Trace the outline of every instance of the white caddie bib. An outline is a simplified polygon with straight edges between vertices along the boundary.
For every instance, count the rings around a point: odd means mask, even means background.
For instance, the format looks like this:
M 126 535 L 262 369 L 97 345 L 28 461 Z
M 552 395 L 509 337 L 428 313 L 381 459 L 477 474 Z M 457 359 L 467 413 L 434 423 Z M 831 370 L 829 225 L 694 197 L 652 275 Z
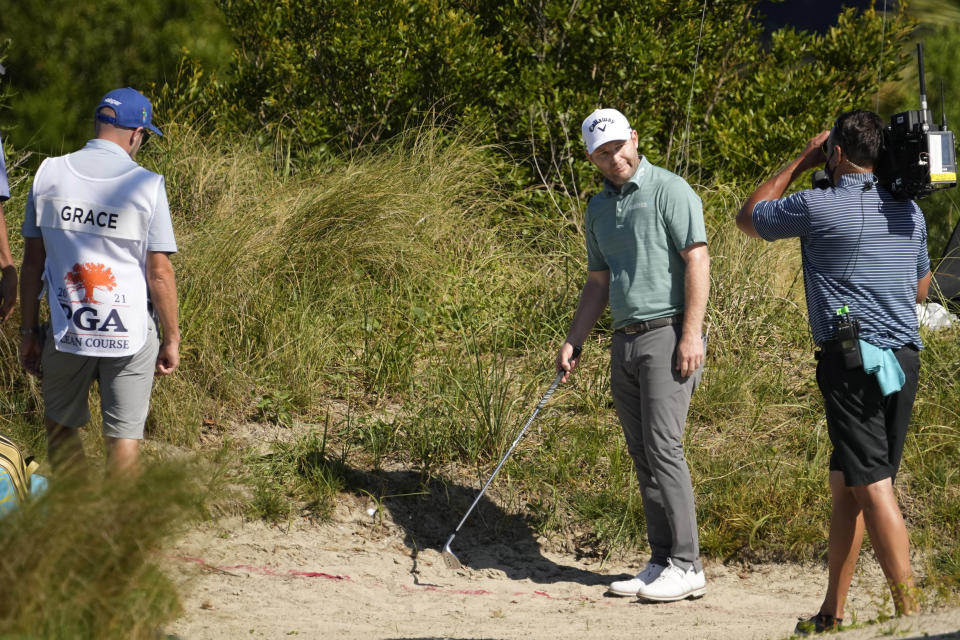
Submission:
M 145 343 L 149 318 L 147 285 L 145 275 L 147 237 L 162 176 L 138 167 L 115 178 L 95 179 L 76 174 L 66 157 L 46 159 L 38 171 L 34 183 L 34 200 L 38 225 L 41 229 L 46 255 L 44 278 L 47 287 L 53 333 L 57 350 L 87 356 L 118 357 L 134 355 Z

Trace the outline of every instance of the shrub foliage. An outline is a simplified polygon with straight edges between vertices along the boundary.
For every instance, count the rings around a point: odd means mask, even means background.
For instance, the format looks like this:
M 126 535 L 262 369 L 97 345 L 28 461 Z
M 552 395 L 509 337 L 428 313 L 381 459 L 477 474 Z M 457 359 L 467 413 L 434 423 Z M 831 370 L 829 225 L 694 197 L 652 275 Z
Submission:
M 268 137 L 276 130 L 296 130 L 306 145 L 343 149 L 396 134 L 425 113 L 438 111 L 464 127 L 482 123 L 488 140 L 524 157 L 533 154 L 519 179 L 530 185 L 542 173 L 548 183 L 579 187 L 591 179 L 580 150 L 579 123 L 599 105 L 621 108 L 638 132 L 642 148 L 654 161 L 709 182 L 719 177 L 754 179 L 795 151 L 799 142 L 827 126 L 839 111 L 859 105 L 903 67 L 901 48 L 908 31 L 904 15 L 846 10 L 825 36 L 782 29 L 765 46 L 753 1 L 645 0 L 522 1 L 518 0 L 394 0 L 362 4 L 347 0 L 295 0 L 279 3 L 220 0 L 219 4 L 239 45 L 221 97 L 233 120 Z

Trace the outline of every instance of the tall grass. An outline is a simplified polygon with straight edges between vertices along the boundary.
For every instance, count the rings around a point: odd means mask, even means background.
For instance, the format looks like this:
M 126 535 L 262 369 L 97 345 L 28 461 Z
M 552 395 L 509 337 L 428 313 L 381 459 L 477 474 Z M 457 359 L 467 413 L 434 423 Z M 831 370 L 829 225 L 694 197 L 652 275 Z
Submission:
M 357 387 L 374 398 L 408 390 L 424 354 L 459 328 L 459 316 L 467 315 L 477 324 L 498 312 L 486 292 L 497 286 L 502 290 L 509 272 L 498 264 L 505 257 L 484 217 L 503 203 L 485 172 L 484 150 L 463 140 L 447 140 L 441 130 L 427 129 L 382 150 L 321 170 L 284 179 L 269 169 L 269 159 L 251 149 L 210 149 L 186 132 L 173 132 L 177 147 L 166 149 L 157 167 L 179 191 L 171 197 L 181 215 L 181 253 L 178 264 L 184 345 L 192 369 L 175 390 L 175 396 L 203 394 L 236 409 L 249 399 L 249 394 L 287 388 L 301 409 L 322 407 L 315 398 Z M 178 423 L 176 414 L 161 422 Z
M 158 554 L 171 536 L 182 531 L 185 524 L 204 515 L 203 502 L 211 496 L 198 480 L 203 476 L 193 464 L 150 464 L 138 479 L 101 482 L 55 480 L 47 493 L 4 518 L 0 531 L 0 627 L 0 636 L 9 637 L 65 639 L 156 638 L 164 625 L 181 613 L 177 586 L 161 571 Z
M 490 155 L 470 139 L 425 127 L 376 150 L 288 178 L 271 169 L 272 157 L 239 146 L 215 151 L 184 133 L 166 138 L 185 140 L 182 150 L 167 149 L 159 168 L 184 189 L 177 208 L 195 225 L 182 244 L 185 338 L 196 362 L 209 364 L 180 377 L 204 401 L 241 409 L 266 393 L 289 390 L 292 408 L 305 419 L 327 410 L 332 402 L 348 403 L 354 417 L 337 420 L 328 433 L 345 457 L 376 468 L 386 463 L 418 468 L 425 480 L 472 468 L 478 479 L 490 471 L 552 375 L 552 356 L 566 330 L 584 274 L 583 241 L 576 226 L 548 212 L 528 211 L 496 183 Z M 767 243 L 745 239 L 731 222 L 747 189 L 714 185 L 699 188 L 707 213 L 712 261 L 707 370 L 691 408 L 686 446 L 695 482 L 704 553 L 719 558 L 807 560 L 823 556 L 828 512 L 827 463 L 830 447 L 816 384 L 797 242 Z M 589 341 L 575 381 L 559 394 L 504 469 L 501 492 L 543 532 L 568 532 L 597 553 L 644 544 L 643 521 L 631 465 L 609 399 L 607 371 L 608 318 Z M 950 461 L 957 454 L 956 333 L 926 334 L 924 375 L 899 488 L 917 546 L 931 551 L 930 573 L 950 581 L 959 577 L 955 519 L 960 503 Z
M 249 474 L 251 514 L 271 520 L 290 518 L 301 506 L 321 519 L 351 482 L 350 469 L 414 469 L 422 479 L 479 485 L 499 459 L 554 375 L 553 358 L 569 323 L 585 273 L 583 240 L 576 225 L 552 212 L 531 210 L 496 180 L 496 158 L 469 137 L 427 126 L 380 147 L 292 172 L 271 150 L 259 150 L 242 141 L 205 138 L 173 125 L 143 160 L 166 176 L 181 252 L 176 258 L 184 357 L 177 375 L 157 382 L 149 427 L 152 437 L 194 447 L 204 419 L 230 430 L 252 419 L 274 425 L 279 436 L 267 449 L 248 454 L 238 471 Z M 816 384 L 797 244 L 748 241 L 731 222 L 747 189 L 710 185 L 696 187 L 704 198 L 712 259 L 707 368 L 691 407 L 685 444 L 694 481 L 703 552 L 720 559 L 810 560 L 824 556 L 829 503 L 826 465 L 830 447 Z M 585 346 L 580 368 L 543 411 L 488 493 L 508 510 L 523 514 L 537 533 L 575 540 L 579 552 L 602 555 L 645 548 L 643 516 L 632 468 L 610 400 L 608 372 L 609 317 L 605 316 Z M 960 579 L 959 498 L 954 462 L 958 454 L 958 331 L 925 334 L 921 387 L 898 488 L 916 547 L 924 552 L 930 581 L 948 590 Z M 6 363 L 0 404 L 12 430 L 39 445 L 36 388 L 16 368 L 10 338 L 0 342 L 0 354 Z M 560 208 L 574 211 L 581 205 L 570 199 Z
M 960 342 L 960 329 L 955 328 L 935 334 L 924 334 L 926 348 L 921 354 L 922 365 L 919 391 L 914 413 L 915 436 L 908 438 L 902 473 L 908 491 L 905 514 L 909 521 L 923 523 L 923 527 L 913 533 L 917 543 L 926 551 L 927 569 L 931 574 L 944 577 L 950 588 L 960 587 L 960 549 L 957 524 L 960 520 L 960 474 L 955 463 L 960 457 Z

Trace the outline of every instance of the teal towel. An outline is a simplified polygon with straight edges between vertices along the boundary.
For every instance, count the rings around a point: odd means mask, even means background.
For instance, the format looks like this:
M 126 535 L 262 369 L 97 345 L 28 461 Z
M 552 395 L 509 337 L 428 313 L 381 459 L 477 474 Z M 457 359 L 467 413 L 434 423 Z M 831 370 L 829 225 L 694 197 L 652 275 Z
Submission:
M 883 395 L 887 396 L 900 390 L 905 382 L 905 376 L 892 350 L 888 348 L 879 348 L 863 340 L 859 340 L 862 362 L 866 373 L 875 375 Z

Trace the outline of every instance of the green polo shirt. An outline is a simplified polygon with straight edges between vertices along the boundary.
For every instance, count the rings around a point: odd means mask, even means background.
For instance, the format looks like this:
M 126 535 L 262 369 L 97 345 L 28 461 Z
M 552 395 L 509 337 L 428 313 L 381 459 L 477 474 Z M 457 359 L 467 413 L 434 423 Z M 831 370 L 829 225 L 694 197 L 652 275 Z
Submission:
M 591 198 L 588 204 L 585 223 L 588 266 L 589 271 L 610 270 L 609 302 L 614 329 L 634 322 L 674 315 L 683 311 L 686 264 L 679 252 L 694 243 L 707 241 L 701 200 L 682 177 L 651 164 L 643 157 L 634 175 L 619 191 L 606 180 L 604 190 Z

